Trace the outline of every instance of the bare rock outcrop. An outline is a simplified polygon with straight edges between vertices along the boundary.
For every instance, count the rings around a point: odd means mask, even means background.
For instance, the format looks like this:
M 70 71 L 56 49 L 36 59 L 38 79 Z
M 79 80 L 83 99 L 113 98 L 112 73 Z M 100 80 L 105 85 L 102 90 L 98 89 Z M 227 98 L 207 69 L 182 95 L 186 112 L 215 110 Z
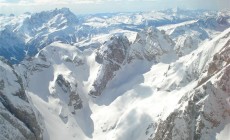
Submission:
M 105 88 L 108 82 L 115 76 L 115 72 L 120 69 L 121 65 L 123 65 L 127 55 L 127 50 L 129 46 L 130 45 L 128 40 L 127 37 L 121 36 L 114 36 L 110 38 L 110 40 L 106 42 L 97 50 L 96 55 L 96 61 L 101 64 L 100 70 L 99 70 L 97 74 L 97 78 L 93 84 L 94 89 L 91 90 L 89 94 L 93 96 L 100 96 L 102 92 Z
M 25 92 L 21 78 L 17 75 L 13 68 L 1 60 L 0 61 L 0 115 L 0 128 L 1 130 L 0 135 L 0 139 L 4 139 L 2 140 L 8 139 L 37 140 L 42 140 L 43 138 L 43 126 L 41 122 L 39 120 L 39 113 L 35 110 L 34 110 L 30 104 L 26 95 Z

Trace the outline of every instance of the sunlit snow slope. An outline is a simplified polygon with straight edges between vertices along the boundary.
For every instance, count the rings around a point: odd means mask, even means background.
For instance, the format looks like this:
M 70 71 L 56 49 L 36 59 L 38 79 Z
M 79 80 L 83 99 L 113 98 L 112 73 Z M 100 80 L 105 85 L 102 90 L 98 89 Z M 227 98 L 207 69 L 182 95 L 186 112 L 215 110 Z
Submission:
M 146 13 L 105 15 L 95 15 L 79 18 L 76 22 L 80 25 L 70 24 L 66 20 L 71 21 L 77 17 L 67 16 L 70 11 L 66 9 L 61 9 L 42 13 L 31 15 L 24 21 L 29 21 L 37 16 L 45 16 L 44 24 L 33 24 L 34 28 L 40 27 L 34 34 L 37 38 L 44 37 L 42 42 L 36 41 L 31 38 L 29 42 L 33 40 L 38 47 L 36 54 L 24 59 L 13 66 L 1 61 L 0 65 L 3 70 L 0 74 L 4 77 L 0 81 L 0 102 L 5 110 L 21 125 L 13 126 L 5 124 L 8 129 L 12 128 L 17 133 L 9 138 L 16 138 L 54 140 L 61 140 L 65 139 L 72 140 L 160 140 L 216 140 L 229 140 L 230 104 L 230 27 L 229 21 L 230 17 L 229 12 L 225 11 L 217 13 L 213 11 L 196 11 L 190 12 L 180 9 L 155 12 Z M 63 41 L 63 36 L 51 41 L 44 40 L 54 35 L 58 37 L 60 32 L 66 32 L 66 28 L 78 27 L 83 30 L 83 25 L 93 29 L 100 28 L 99 32 L 89 37 L 75 40 L 71 42 Z M 10 100 L 22 103 L 20 109 L 17 104 L 11 104 L 19 110 L 26 109 L 37 122 L 36 127 L 22 118 L 10 110 L 5 102 L 5 97 Z M 104 33 L 101 24 L 107 26 L 110 22 L 113 29 Z M 23 97 L 16 95 L 18 90 L 23 91 Z M 122 28 L 132 24 L 132 30 Z M 3 135 L 3 139 L 8 139 L 9 132 Z M 151 20 L 158 27 L 150 27 Z M 171 18 L 178 22 L 169 22 Z M 119 28 L 115 27 L 115 23 L 119 24 Z M 191 18 L 192 14 L 198 16 Z M 141 20 L 150 22 L 148 24 Z M 68 33 L 73 33 L 71 29 Z M 15 84 L 14 88 L 9 88 Z M 2 120 L 6 122 L 6 117 Z M 171 17 L 170 13 L 174 13 Z M 53 32 L 45 32 L 48 30 Z

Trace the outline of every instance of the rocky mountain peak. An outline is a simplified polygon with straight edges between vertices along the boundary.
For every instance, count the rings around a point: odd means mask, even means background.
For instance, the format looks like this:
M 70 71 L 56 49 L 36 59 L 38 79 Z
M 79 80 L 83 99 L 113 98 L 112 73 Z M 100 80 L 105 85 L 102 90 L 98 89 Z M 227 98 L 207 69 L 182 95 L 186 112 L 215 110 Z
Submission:
M 48 11 L 44 11 L 39 13 L 32 14 L 30 17 L 26 18 L 24 22 L 24 26 L 27 26 L 33 29 L 42 28 L 42 26 L 46 26 L 45 27 L 49 26 L 53 27 L 57 26 L 57 28 L 59 24 L 66 23 L 69 25 L 73 24 L 77 24 L 78 20 L 78 19 L 75 14 L 74 14 L 67 8 L 63 8 L 61 9 L 57 9 Z
M 135 58 L 142 59 L 146 59 L 149 61 L 153 61 L 151 60 L 158 61 L 160 56 L 168 52 L 173 50 L 175 44 L 172 40 L 168 35 L 166 35 L 164 31 L 161 31 L 154 27 L 149 27 L 142 31 L 137 34 L 136 39 L 132 45 L 131 45 L 129 53 L 129 61 L 130 61 Z
M 94 83 L 93 84 L 93 90 L 92 88 L 89 94 L 93 96 L 97 96 L 101 95 L 108 82 L 109 81 L 115 76 L 115 72 L 120 69 L 123 64 L 124 63 L 127 56 L 127 50 L 130 44 L 129 43 L 129 39 L 128 41 L 127 37 L 120 35 L 116 36 L 113 36 L 107 41 L 97 50 L 95 59 L 101 66 L 97 74 L 97 77 Z
M 122 64 L 126 56 L 127 50 L 129 46 L 129 41 L 126 36 L 122 36 L 118 35 L 120 36 L 113 36 L 107 41 L 98 49 L 96 57 L 96 61 L 100 63 L 103 61 L 109 61 L 111 60 L 119 64 Z

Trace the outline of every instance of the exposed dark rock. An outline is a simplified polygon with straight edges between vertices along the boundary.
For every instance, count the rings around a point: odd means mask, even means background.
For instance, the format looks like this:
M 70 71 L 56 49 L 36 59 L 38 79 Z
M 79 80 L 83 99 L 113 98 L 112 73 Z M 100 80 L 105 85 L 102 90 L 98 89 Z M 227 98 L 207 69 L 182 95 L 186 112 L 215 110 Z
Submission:
M 81 109 L 83 106 L 82 101 L 78 93 L 76 93 L 75 88 L 77 88 L 77 84 L 74 85 L 74 87 L 72 87 L 70 82 L 69 81 L 65 79 L 63 75 L 59 74 L 57 77 L 56 82 L 57 84 L 62 90 L 63 91 L 69 96 L 68 106 L 73 107 L 74 110 L 71 112 L 74 114 L 76 110 Z
M 93 85 L 94 89 L 91 90 L 89 94 L 93 96 L 100 96 L 105 88 L 108 82 L 115 76 L 115 72 L 119 70 L 121 66 L 125 61 L 127 54 L 127 50 L 129 46 L 129 42 L 127 38 L 123 36 L 114 36 L 112 37 L 111 37 L 109 41 L 108 41 L 102 46 L 98 49 L 97 54 L 95 59 L 98 63 L 102 65 L 99 71 L 98 70 L 97 78 L 94 83 Z
M 41 122 L 39 122 L 37 118 L 33 109 L 29 103 L 28 99 L 25 93 L 25 92 L 21 78 L 17 75 L 13 68 L 9 66 L 5 63 L 1 61 L 0 62 L 1 66 L 0 67 L 1 70 L 0 74 L 2 75 L 0 78 L 0 116 L 2 123 L 0 123 L 0 127 L 3 128 L 5 127 L 7 129 L 4 131 L 0 132 L 0 135 L 7 139 L 15 139 L 20 138 L 18 139 L 33 140 L 39 140 L 43 139 L 43 131 Z M 15 132 L 19 132 L 13 135 L 12 136 L 11 131 Z M 12 86 L 14 87 L 11 91 Z

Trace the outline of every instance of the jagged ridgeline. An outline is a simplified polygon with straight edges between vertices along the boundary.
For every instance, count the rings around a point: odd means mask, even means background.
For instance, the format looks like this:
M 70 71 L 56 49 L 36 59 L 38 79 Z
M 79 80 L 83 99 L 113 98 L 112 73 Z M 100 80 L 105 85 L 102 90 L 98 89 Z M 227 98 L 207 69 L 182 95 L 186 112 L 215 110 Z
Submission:
M 118 13 L 87 15 L 76 15 L 66 8 L 31 14 L 27 13 L 19 16 L 0 16 L 0 53 L 1 57 L 0 64 L 0 140 L 28 139 L 59 140 L 67 139 L 72 140 L 102 140 L 106 139 L 113 140 L 213 140 L 229 140 L 230 106 L 229 102 L 230 96 L 230 12 L 226 11 L 219 12 L 215 11 L 171 9 L 162 11 L 127 13 Z
M 102 14 L 89 15 L 85 16 L 76 15 L 67 8 L 62 8 L 49 11 L 45 11 L 38 13 L 30 14 L 32 13 L 26 13 L 22 15 L 18 16 L 10 16 L 0 15 L 1 22 L 0 31 L 0 55 L 5 57 L 7 59 L 12 63 L 18 63 L 26 57 L 34 56 L 38 51 L 53 42 L 58 41 L 68 44 L 74 44 L 80 41 L 86 41 L 91 39 L 92 37 L 105 34 L 118 33 L 122 33 L 130 31 L 139 31 L 144 28 L 148 26 L 154 26 L 156 27 L 169 24 L 173 24 L 191 20 L 206 17 L 206 11 L 185 11 L 180 9 L 174 10 L 169 10 L 156 12 L 136 13 L 132 13 Z M 210 12 L 210 14 L 216 15 L 214 14 Z

